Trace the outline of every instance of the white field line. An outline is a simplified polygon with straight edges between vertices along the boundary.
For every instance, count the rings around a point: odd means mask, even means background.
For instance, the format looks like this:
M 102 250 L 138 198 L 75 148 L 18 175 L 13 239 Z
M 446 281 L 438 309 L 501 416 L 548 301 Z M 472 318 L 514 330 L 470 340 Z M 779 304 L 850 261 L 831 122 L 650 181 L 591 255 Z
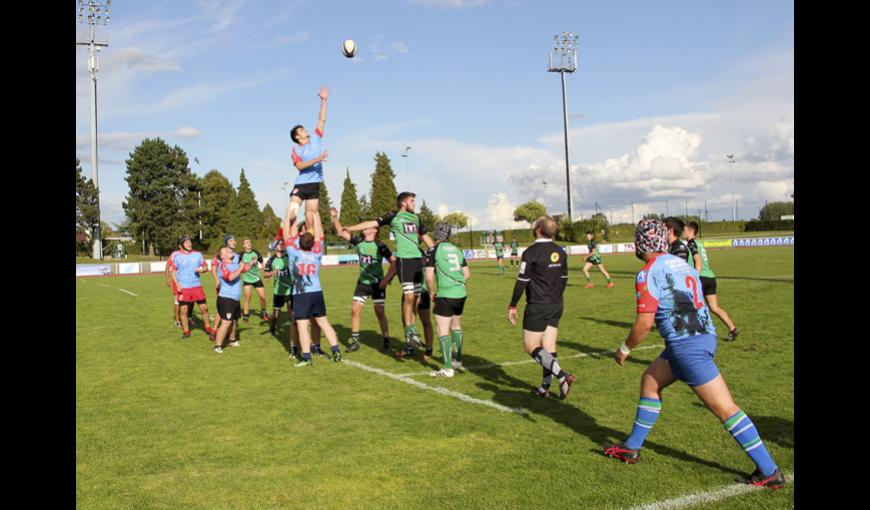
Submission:
M 507 407 L 488 400 L 484 400 L 472 397 L 465 394 L 441 387 L 427 385 L 415 380 L 356 362 L 345 358 L 342 363 L 370 372 L 396 380 L 419 388 L 455 398 L 470 403 L 478 404 L 490 407 L 503 412 L 508 412 L 523 415 L 529 415 L 528 411 L 524 409 Z
M 717 489 L 688 495 L 644 505 L 634 507 L 630 510 L 669 510 L 686 508 L 706 503 L 710 503 L 732 497 L 740 495 L 757 490 L 769 490 L 756 486 L 745 484 L 736 483 Z M 794 483 L 794 473 L 784 473 L 786 481 L 788 484 Z
M 110 286 L 105 284 L 99 283 L 98 285 L 103 287 L 110 288 Z
M 500 363 L 492 363 L 469 367 L 463 367 L 467 371 L 475 371 L 498 366 L 509 366 L 533 363 L 537 363 L 537 361 L 529 357 L 528 359 L 520 361 L 511 361 Z M 578 353 L 573 355 L 557 358 L 558 361 L 575 358 L 586 357 L 598 357 L 604 355 L 582 353 Z M 422 371 L 418 372 L 414 372 L 401 374 L 395 374 L 400 377 L 410 377 L 430 374 L 431 371 Z M 632 352 L 665 347 L 661 344 L 652 345 L 644 346 L 632 350 Z
M 138 295 L 132 292 L 122 288 L 118 289 L 122 292 L 124 292 L 130 295 L 138 297 Z

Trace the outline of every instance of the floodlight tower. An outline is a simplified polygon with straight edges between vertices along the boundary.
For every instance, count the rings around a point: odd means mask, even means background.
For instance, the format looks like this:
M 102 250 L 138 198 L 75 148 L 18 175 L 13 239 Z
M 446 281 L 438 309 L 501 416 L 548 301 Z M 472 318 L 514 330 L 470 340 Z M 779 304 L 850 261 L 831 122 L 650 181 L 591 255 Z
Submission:
M 567 103 L 565 79 L 565 73 L 573 73 L 576 69 L 579 35 L 572 32 L 562 32 L 562 34 L 554 36 L 554 47 L 549 55 L 549 63 L 548 72 L 559 72 L 561 76 L 563 107 L 565 156 L 566 174 L 567 202 L 567 212 L 569 221 L 573 222 L 571 202 L 570 174 L 568 136 L 568 126 Z M 559 62 L 554 64 L 554 55 Z
M 102 259 L 98 172 L 97 137 L 97 76 L 98 66 L 97 53 L 103 48 L 108 46 L 108 38 L 96 38 L 96 26 L 100 24 L 106 25 L 110 19 L 110 10 L 111 0 L 105 0 L 105 4 L 96 0 L 79 0 L 78 21 L 89 25 L 89 34 L 77 35 L 76 46 L 88 46 L 89 53 L 88 64 L 91 81 L 91 147 L 92 181 L 97 190 L 97 220 L 93 230 L 93 259 Z
M 732 211 L 732 222 L 736 220 L 736 209 L 734 199 L 734 188 L 733 169 L 733 165 L 735 162 L 735 158 L 734 154 L 727 154 L 726 156 L 729 161 L 729 166 L 731 169 L 731 189 Z
M 406 191 L 410 191 L 410 186 L 409 159 L 409 152 L 412 147 L 407 145 L 404 152 L 401 156 L 406 159 Z

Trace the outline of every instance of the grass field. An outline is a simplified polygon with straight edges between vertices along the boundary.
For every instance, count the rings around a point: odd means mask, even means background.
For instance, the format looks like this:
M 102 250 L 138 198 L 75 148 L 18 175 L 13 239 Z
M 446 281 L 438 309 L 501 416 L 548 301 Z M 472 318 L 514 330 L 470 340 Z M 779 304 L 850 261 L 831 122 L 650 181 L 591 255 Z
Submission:
M 534 399 L 528 392 L 540 382 L 541 370 L 535 363 L 499 364 L 529 360 L 522 347 L 521 329 L 507 323 L 506 310 L 514 282 L 513 270 L 499 277 L 494 262 L 471 263 L 472 276 L 463 324 L 465 365 L 472 370 L 445 381 L 420 374 L 434 367 L 415 360 L 401 362 L 379 351 L 380 338 L 373 312 L 364 309 L 361 351 L 348 354 L 340 365 L 319 357 L 312 368 L 293 368 L 284 343 L 269 334 L 266 322 L 241 323 L 241 346 L 217 356 L 201 328 L 184 341 L 171 316 L 172 298 L 161 275 L 76 280 L 76 484 L 78 508 L 628 508 L 695 494 L 719 496 L 735 488 L 732 480 L 753 470 L 753 464 L 713 416 L 681 382 L 666 390 L 661 415 L 636 465 L 626 465 L 600 454 L 600 442 L 627 438 L 634 418 L 641 373 L 660 351 L 664 341 L 654 332 L 620 369 L 610 355 L 625 337 L 635 316 L 633 278 L 642 263 L 630 255 L 610 255 L 603 258 L 618 285 L 606 290 L 602 275 L 593 272 L 594 289 L 583 289 L 582 257 L 570 257 L 571 273 L 560 330 L 559 355 L 563 367 L 579 377 L 567 401 Z M 772 455 L 784 472 L 794 473 L 794 250 L 790 247 L 711 250 L 711 262 L 717 274 L 720 302 L 743 332 L 735 343 L 719 342 L 716 360 L 738 404 L 753 420 Z M 354 267 L 324 268 L 322 278 L 330 317 L 343 345 L 349 337 L 351 297 L 357 272 Z M 758 509 L 794 507 L 793 484 L 779 491 L 753 490 L 721 500 L 700 503 L 700 508 Z M 388 311 L 393 339 L 401 336 L 397 282 L 388 289 Z M 203 277 L 211 312 L 215 312 L 211 275 Z M 716 318 L 720 339 L 726 329 Z

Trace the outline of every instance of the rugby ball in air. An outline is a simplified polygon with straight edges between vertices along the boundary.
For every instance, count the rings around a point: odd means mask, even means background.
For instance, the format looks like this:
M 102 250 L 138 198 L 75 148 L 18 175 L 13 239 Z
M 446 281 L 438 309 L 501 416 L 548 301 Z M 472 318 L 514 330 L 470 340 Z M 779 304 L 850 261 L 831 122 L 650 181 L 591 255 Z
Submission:
M 357 49 L 356 43 L 353 40 L 349 39 L 343 42 L 342 47 L 342 52 L 344 56 L 348 58 L 352 58 L 355 56 Z

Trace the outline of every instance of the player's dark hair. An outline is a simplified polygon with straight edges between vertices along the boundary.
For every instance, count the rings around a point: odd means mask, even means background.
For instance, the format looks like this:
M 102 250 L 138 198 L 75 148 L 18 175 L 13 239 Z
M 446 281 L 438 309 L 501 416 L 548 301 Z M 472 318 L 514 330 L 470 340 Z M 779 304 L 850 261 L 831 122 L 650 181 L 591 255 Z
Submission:
M 300 236 L 299 241 L 301 250 L 308 251 L 312 249 L 314 242 L 314 237 L 312 233 L 306 232 Z
M 403 201 L 409 197 L 416 197 L 415 193 L 409 192 L 405 191 L 407 192 L 401 192 L 397 197 L 397 207 L 401 208 L 401 205 Z
M 673 230 L 675 235 L 678 237 L 682 234 L 684 227 L 684 222 L 678 218 L 674 217 L 665 218 L 664 222 L 668 228 Z
M 535 228 L 540 230 L 544 237 L 551 239 L 553 239 L 558 230 L 558 226 L 554 218 L 550 216 L 541 216 L 535 223 Z
M 686 226 L 692 229 L 695 234 L 697 234 L 699 230 L 699 224 L 693 221 L 691 221 L 686 224 Z
M 292 128 L 290 132 L 291 140 L 295 143 L 299 144 L 297 130 L 304 127 L 301 125 L 297 125 Z
M 594 235 L 592 231 L 590 230 L 591 231 L 586 231 L 586 235 Z

